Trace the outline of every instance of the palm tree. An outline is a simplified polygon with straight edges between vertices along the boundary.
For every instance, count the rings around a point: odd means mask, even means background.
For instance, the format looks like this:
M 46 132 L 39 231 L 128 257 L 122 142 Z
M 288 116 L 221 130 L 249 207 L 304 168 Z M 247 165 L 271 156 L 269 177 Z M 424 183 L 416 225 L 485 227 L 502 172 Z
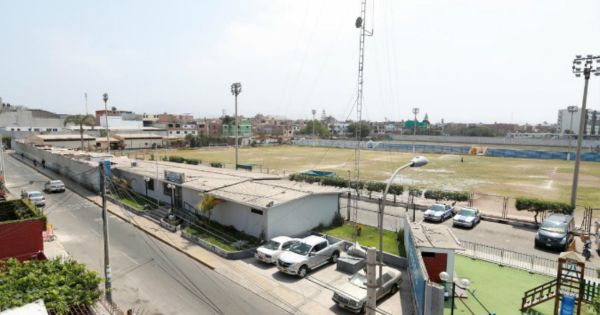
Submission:
M 95 119 L 93 116 L 89 115 L 72 115 L 65 118 L 64 123 L 65 126 L 70 123 L 74 124 L 75 125 L 79 125 L 80 129 L 81 143 L 81 150 L 84 150 L 84 145 L 83 134 L 84 132 L 83 125 L 90 126 L 94 126 L 95 124 Z

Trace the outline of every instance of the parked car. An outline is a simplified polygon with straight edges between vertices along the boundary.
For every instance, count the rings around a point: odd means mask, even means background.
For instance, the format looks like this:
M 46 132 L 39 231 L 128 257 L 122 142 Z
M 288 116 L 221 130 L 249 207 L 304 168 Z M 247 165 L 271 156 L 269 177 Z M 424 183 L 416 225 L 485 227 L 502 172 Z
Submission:
M 335 263 L 340 256 L 342 241 L 332 244 L 325 238 L 313 235 L 304 238 L 291 246 L 289 250 L 282 253 L 277 260 L 277 266 L 280 271 L 292 275 L 296 275 L 301 278 L 305 277 L 310 270 L 320 267 L 328 262 Z
M 45 205 L 45 198 L 43 194 L 41 192 L 37 191 L 22 191 L 22 196 L 27 199 L 34 205 L 37 207 L 44 207 Z
M 558 249 L 562 251 L 566 251 L 571 243 L 574 239 L 573 231 L 575 230 L 575 224 L 573 216 L 561 214 L 553 214 L 544 219 L 535 236 L 535 247 L 544 247 L 552 249 Z
M 272 239 L 265 244 L 257 248 L 255 255 L 255 258 L 266 263 L 276 264 L 278 258 L 284 251 L 289 250 L 291 246 L 292 246 L 300 240 L 292 238 L 285 236 L 280 236 Z
M 46 193 L 59 192 L 63 192 L 65 191 L 65 187 L 64 183 L 60 180 L 51 180 L 47 182 L 46 182 L 44 187 L 44 191 L 48 192 Z
M 428 209 L 424 212 L 424 221 L 442 222 L 449 218 L 453 217 L 453 207 L 449 205 L 443 204 L 434 204 Z
M 365 271 L 361 270 L 349 278 L 349 282 L 343 284 L 340 288 L 335 290 L 332 299 L 337 305 L 341 307 L 357 313 L 364 313 L 365 311 L 367 299 L 367 279 Z M 376 289 L 376 299 L 378 300 L 389 294 L 394 295 L 399 289 L 401 278 L 401 272 L 390 267 L 384 266 L 382 274 L 382 286 Z
M 480 222 L 481 218 L 481 214 L 479 210 L 475 208 L 461 208 L 453 218 L 453 226 L 459 226 L 463 227 L 472 228 L 478 223 Z

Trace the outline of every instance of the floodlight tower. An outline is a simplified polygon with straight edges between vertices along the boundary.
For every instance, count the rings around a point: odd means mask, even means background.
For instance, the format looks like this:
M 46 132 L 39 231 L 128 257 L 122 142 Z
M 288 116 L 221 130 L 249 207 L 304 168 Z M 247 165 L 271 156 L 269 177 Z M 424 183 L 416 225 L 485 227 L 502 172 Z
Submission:
M 237 169 L 239 161 L 239 155 L 238 151 L 239 147 L 239 133 L 238 112 L 237 98 L 240 93 L 241 93 L 242 89 L 241 83 L 237 82 L 231 85 L 231 92 L 235 99 L 235 169 Z
M 317 111 L 314 109 L 312 109 L 312 114 L 313 118 L 312 123 L 312 136 L 314 140 L 315 138 L 315 116 Z
M 574 134 L 573 129 L 573 114 L 578 111 L 578 110 L 577 106 L 568 106 L 567 110 L 570 114 L 570 124 L 569 131 L 570 129 L 570 134 L 567 135 L 568 139 L 568 147 L 567 160 L 571 160 L 570 159 L 572 136 Z
M 600 55 L 595 56 L 591 55 L 584 56 L 577 55 L 573 62 L 572 70 L 576 77 L 581 77 L 582 73 L 585 79 L 583 96 L 580 119 L 579 131 L 577 137 L 577 146 L 575 163 L 571 196 L 571 206 L 575 208 L 576 204 L 577 190 L 579 171 L 581 156 L 581 151 L 582 141 L 585 133 L 586 117 L 586 107 L 588 87 L 589 80 L 592 73 L 597 76 L 600 76 Z M 594 60 L 596 62 L 596 66 L 594 69 Z
M 107 145 L 107 153 L 110 154 L 110 139 L 109 134 L 108 115 L 107 104 L 108 98 L 108 94 L 106 93 L 103 94 L 103 99 L 105 106 L 105 117 L 106 127 Z
M 414 128 L 413 137 L 413 154 L 416 150 L 415 145 L 416 134 L 417 128 L 417 116 L 419 112 L 419 108 L 416 107 L 412 109 L 412 111 L 414 115 Z

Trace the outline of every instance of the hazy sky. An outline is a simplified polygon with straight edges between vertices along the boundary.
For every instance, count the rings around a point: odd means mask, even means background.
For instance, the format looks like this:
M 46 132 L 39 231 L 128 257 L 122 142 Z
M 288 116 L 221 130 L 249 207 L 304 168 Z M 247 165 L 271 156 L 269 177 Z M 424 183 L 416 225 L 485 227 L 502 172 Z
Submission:
M 257 113 L 283 115 L 292 118 L 309 118 L 312 107 L 341 119 L 356 117 L 351 111 L 356 94 L 358 47 L 358 32 L 353 23 L 360 12 L 360 0 L 147 1 L 20 1 L 0 0 L 0 96 L 6 102 L 42 108 L 61 113 L 81 113 L 85 111 L 83 93 L 88 92 L 91 111 L 101 106 L 101 93 L 109 92 L 110 105 L 139 112 L 192 113 L 197 116 L 218 116 L 224 111 L 233 114 L 233 98 L 230 92 L 230 83 L 240 81 L 244 87 L 239 99 L 240 113 L 249 116 Z M 367 38 L 366 49 L 364 119 L 409 119 L 412 107 L 418 107 L 434 121 L 489 122 L 556 122 L 558 108 L 581 103 L 584 79 L 572 76 L 571 65 L 574 54 L 600 54 L 600 1 L 516 0 L 414 0 L 375 0 L 373 17 L 373 3 L 369 2 L 367 25 L 374 25 L 374 36 Z M 592 77 L 588 106 L 600 110 L 600 77 Z

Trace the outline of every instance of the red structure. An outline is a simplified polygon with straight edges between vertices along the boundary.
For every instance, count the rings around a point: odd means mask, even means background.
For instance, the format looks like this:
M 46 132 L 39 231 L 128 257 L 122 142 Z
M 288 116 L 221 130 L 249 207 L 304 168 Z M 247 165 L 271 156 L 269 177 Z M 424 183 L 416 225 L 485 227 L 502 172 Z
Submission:
M 45 218 L 40 214 L 38 210 L 20 200 L 13 200 L 0 203 L 0 261 L 10 258 L 16 258 L 21 261 L 33 259 L 45 259 L 43 252 L 43 239 L 42 234 L 45 228 Z

